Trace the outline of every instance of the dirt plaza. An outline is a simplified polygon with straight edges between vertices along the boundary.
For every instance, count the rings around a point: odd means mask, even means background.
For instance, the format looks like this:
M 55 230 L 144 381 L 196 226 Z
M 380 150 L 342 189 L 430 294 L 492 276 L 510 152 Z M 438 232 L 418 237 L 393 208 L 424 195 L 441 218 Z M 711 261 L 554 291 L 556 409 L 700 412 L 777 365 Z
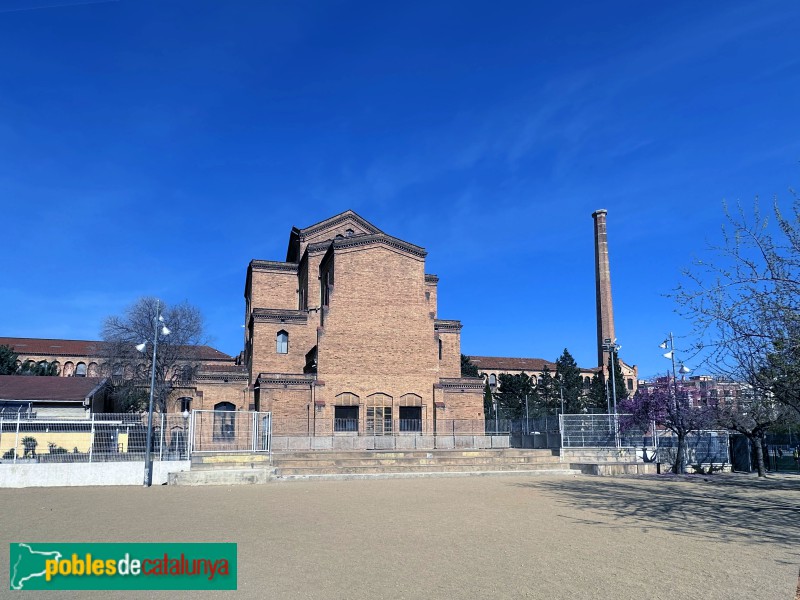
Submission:
M 173 542 L 226 541 L 238 543 L 239 576 L 237 592 L 149 592 L 146 597 L 317 598 L 495 598 L 736 599 L 782 600 L 794 598 L 800 563 L 800 508 L 800 477 L 783 476 L 761 481 L 749 476 L 630 478 L 511 476 L 298 482 L 236 487 L 72 488 L 0 489 L 4 515 L 0 525 L 0 562 L 4 565 L 0 588 L 7 591 L 9 542 Z M 134 592 L 45 592 L 42 597 L 101 598 L 131 598 Z M 36 597 L 37 592 L 2 592 L 2 596 Z

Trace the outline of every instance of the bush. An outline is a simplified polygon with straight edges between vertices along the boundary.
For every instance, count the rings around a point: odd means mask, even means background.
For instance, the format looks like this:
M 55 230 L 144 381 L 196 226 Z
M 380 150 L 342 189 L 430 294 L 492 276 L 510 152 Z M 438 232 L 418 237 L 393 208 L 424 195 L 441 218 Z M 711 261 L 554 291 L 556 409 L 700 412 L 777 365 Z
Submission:
M 51 446 L 48 452 L 52 455 L 59 455 L 66 454 L 68 453 L 67 449 L 59 446 Z
M 14 449 L 12 448 L 7 451 L 2 455 L 2 459 L 8 460 L 9 459 L 13 459 L 15 454 Z

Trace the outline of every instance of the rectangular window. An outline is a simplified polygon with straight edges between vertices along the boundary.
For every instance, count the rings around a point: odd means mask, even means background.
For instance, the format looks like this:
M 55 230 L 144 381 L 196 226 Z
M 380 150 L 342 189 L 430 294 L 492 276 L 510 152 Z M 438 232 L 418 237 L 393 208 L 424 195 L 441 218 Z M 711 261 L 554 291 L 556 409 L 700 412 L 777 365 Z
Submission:
M 422 409 L 418 406 L 413 406 L 409 407 L 399 407 L 399 430 L 402 432 L 422 432 L 422 421 L 421 417 Z
M 390 435 L 392 431 L 392 411 L 391 407 L 367 407 L 367 414 L 366 431 L 368 435 Z
M 358 406 L 334 406 L 334 432 L 358 432 Z

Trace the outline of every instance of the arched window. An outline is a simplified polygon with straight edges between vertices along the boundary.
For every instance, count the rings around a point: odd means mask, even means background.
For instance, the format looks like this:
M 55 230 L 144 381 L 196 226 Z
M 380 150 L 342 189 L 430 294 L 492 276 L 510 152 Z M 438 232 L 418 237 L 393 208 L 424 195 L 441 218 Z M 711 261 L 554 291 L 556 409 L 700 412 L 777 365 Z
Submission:
M 59 375 L 61 374 L 61 366 L 59 362 L 54 360 L 52 364 L 56 374 Z
M 98 377 L 99 375 L 99 371 L 97 363 L 93 362 L 88 365 L 88 371 L 87 373 L 88 377 Z
M 282 354 L 287 354 L 288 352 L 289 335 L 288 332 L 282 330 L 277 333 L 276 340 L 276 352 Z
M 383 393 L 376 393 L 367 397 L 366 418 L 366 430 L 367 434 L 378 435 L 390 435 L 393 429 L 392 412 L 393 398 L 387 394 Z
M 489 379 L 489 385 L 492 386 L 496 386 L 497 382 L 497 378 L 495 374 L 490 374 Z
M 112 376 L 115 377 L 122 377 L 124 373 L 124 368 L 122 364 L 121 363 L 117 363 L 113 365 L 112 370 Z
M 75 364 L 70 361 L 69 361 L 64 364 L 63 372 L 64 376 L 70 377 L 73 376 L 74 370 L 74 365 Z
M 81 362 L 76 365 L 75 374 L 76 377 L 86 377 L 87 373 L 87 367 L 85 363 Z
M 587 377 L 584 378 L 584 387 L 586 388 L 590 387 L 591 383 L 591 378 L 587 376 Z
M 216 441 L 232 441 L 235 437 L 235 422 L 236 408 L 232 403 L 226 402 L 221 402 L 214 405 L 213 439 Z

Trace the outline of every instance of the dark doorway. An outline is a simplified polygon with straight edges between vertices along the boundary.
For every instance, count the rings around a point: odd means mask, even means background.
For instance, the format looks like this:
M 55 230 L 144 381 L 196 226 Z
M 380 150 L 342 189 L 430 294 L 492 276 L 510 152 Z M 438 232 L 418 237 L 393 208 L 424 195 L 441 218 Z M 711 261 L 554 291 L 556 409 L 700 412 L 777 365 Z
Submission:
M 422 422 L 421 418 L 422 414 L 422 408 L 418 406 L 412 406 L 410 407 L 399 407 L 399 428 L 401 432 L 422 432 Z
M 334 406 L 334 432 L 358 432 L 358 406 Z

